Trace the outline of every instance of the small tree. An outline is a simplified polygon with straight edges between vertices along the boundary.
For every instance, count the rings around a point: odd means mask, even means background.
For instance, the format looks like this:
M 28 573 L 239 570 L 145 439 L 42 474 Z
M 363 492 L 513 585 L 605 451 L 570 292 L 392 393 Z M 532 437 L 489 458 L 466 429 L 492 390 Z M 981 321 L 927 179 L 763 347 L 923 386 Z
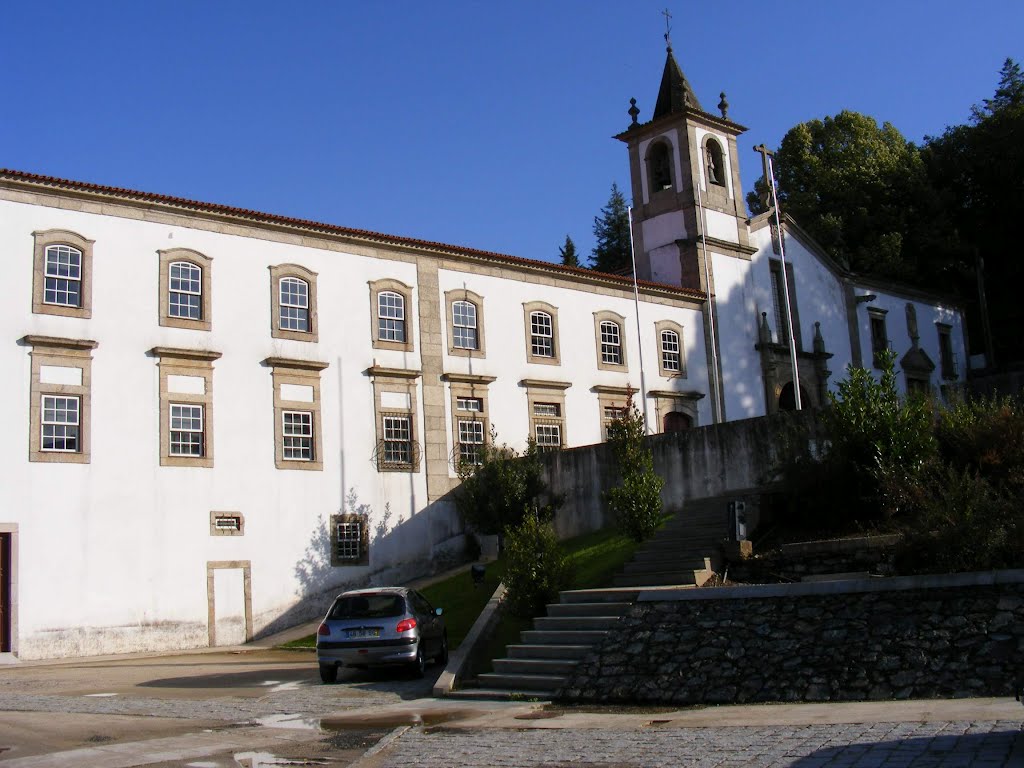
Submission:
M 631 269 L 632 264 L 630 231 L 628 211 L 625 199 L 619 190 L 617 184 L 613 183 L 608 203 L 602 208 L 599 216 L 595 217 L 593 231 L 596 242 L 590 260 L 592 269 L 603 272 L 614 273 Z
M 562 266 L 577 267 L 581 266 L 577 253 L 575 245 L 571 238 L 567 233 L 564 245 L 558 249 Z
M 505 534 L 506 569 L 503 579 L 506 589 L 506 605 L 513 614 L 520 617 L 530 617 L 542 613 L 546 605 L 556 600 L 559 592 L 569 586 L 572 576 L 571 566 L 561 551 L 552 524 L 535 511 L 526 511 L 518 525 L 506 527 Z
M 652 453 L 644 442 L 645 426 L 643 418 L 636 408 L 631 394 L 622 412 L 608 427 L 608 442 L 612 450 L 621 479 L 621 484 L 606 492 L 605 496 L 618 528 L 624 534 L 639 542 L 650 536 L 658 526 L 663 508 L 660 492 L 665 481 L 654 472 Z

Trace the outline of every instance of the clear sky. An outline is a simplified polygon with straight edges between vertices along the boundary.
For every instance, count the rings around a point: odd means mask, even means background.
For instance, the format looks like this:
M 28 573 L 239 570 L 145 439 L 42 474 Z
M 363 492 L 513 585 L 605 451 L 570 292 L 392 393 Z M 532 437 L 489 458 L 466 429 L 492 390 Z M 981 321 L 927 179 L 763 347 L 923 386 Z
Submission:
M 753 144 L 777 145 L 787 129 L 799 122 L 851 108 L 893 124 L 915 142 L 968 118 L 970 106 L 992 95 L 1005 57 L 1024 60 L 1024 1 L 962 0 L 753 1 L 607 0 L 404 1 L 132 0 L 9 0 L 0 7 L 0 167 L 183 197 L 552 261 L 568 232 L 584 255 L 593 247 L 592 224 L 614 181 L 629 195 L 626 147 L 609 137 L 628 126 L 629 97 L 637 98 L 642 121 L 650 119 L 665 59 L 663 7 L 671 10 L 674 53 L 706 111 L 716 113 L 720 90 L 726 91 L 732 119 L 750 128 L 740 142 L 741 173 L 747 190 L 760 170 Z

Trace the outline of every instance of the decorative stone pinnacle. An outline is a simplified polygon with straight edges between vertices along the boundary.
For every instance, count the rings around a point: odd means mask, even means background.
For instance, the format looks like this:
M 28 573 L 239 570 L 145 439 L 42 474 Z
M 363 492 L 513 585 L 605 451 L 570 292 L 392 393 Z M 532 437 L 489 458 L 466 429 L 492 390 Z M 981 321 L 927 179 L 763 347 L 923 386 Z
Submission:
M 638 125 L 638 116 L 640 112 L 636 105 L 636 99 L 631 97 L 630 102 L 631 106 L 628 112 L 631 118 L 631 127 Z
M 726 95 L 724 91 L 720 93 L 721 100 L 718 105 L 718 107 L 721 112 L 722 117 L 727 119 L 728 115 L 728 109 L 729 105 L 726 99 Z

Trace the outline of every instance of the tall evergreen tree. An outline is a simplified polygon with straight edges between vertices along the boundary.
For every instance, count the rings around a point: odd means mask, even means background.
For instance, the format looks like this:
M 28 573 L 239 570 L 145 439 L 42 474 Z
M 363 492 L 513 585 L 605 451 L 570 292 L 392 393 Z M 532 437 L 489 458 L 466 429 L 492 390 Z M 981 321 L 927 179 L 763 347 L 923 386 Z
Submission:
M 614 273 L 631 270 L 632 264 L 629 220 L 626 202 L 616 183 L 612 183 L 611 194 L 607 204 L 601 210 L 601 214 L 595 217 L 593 229 L 596 242 L 590 258 L 590 265 L 592 269 L 603 272 Z
M 581 265 L 577 254 L 575 244 L 571 238 L 567 233 L 564 245 L 559 248 L 559 252 L 562 265 L 572 267 L 580 267 Z

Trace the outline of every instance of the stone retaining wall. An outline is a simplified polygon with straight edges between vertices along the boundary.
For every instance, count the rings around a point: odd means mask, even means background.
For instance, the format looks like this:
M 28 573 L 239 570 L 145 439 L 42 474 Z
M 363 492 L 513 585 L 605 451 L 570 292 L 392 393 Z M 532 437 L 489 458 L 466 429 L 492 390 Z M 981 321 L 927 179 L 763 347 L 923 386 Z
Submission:
M 755 550 L 753 558 L 730 563 L 728 575 L 734 580 L 746 583 L 763 583 L 800 581 L 827 574 L 862 572 L 874 575 L 890 575 L 894 572 L 893 563 L 896 551 L 901 541 L 900 534 L 892 534 L 830 540 L 789 543 L 770 551 L 760 553 Z
M 1024 570 L 983 573 L 782 585 L 646 592 L 604 640 L 578 667 L 558 696 L 573 701 L 661 704 L 722 704 L 777 701 L 841 701 L 980 696 L 1012 696 L 1014 678 L 1024 665 Z

